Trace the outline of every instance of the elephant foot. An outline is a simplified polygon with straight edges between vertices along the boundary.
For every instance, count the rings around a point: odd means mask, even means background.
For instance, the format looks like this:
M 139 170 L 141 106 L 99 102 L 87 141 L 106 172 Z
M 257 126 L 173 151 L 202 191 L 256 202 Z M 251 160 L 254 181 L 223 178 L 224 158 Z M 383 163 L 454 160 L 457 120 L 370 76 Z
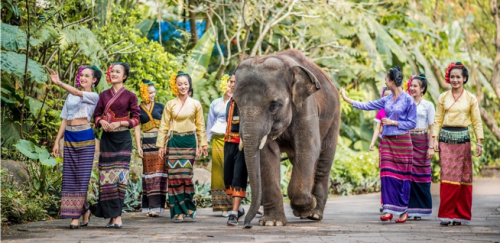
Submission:
M 323 219 L 323 210 L 319 209 L 320 208 L 316 208 L 316 210 L 315 208 L 307 218 L 308 219 L 313 220 L 317 220 L 319 221 Z
M 266 211 L 264 216 L 262 216 L 259 220 L 259 224 L 262 226 L 284 226 L 287 224 L 287 220 L 283 212 L 279 213 L 268 212 Z
M 292 201 L 291 204 L 293 211 L 294 216 L 299 217 L 302 219 L 309 218 L 312 214 L 317 205 L 317 201 L 315 197 L 313 196 L 309 201 L 311 202 L 306 202 L 308 201 L 302 199 L 295 202 Z

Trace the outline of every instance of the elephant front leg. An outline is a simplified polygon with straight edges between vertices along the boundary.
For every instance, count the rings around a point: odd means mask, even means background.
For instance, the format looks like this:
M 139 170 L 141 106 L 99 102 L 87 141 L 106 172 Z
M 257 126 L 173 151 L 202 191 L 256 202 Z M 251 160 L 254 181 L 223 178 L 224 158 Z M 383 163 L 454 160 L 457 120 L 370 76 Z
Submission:
M 264 210 L 264 215 L 259 220 L 260 225 L 267 226 L 283 226 L 287 224 L 287 220 L 284 212 L 283 199 L 280 183 L 280 150 L 276 141 L 268 141 L 265 147 L 261 151 L 261 167 L 262 189 L 262 194 Z

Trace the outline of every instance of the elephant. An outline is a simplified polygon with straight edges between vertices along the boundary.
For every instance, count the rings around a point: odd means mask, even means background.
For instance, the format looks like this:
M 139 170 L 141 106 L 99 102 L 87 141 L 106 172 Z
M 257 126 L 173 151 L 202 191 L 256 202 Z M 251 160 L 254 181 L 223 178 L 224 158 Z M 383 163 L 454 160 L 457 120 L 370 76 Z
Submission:
M 280 165 L 281 153 L 287 154 L 293 166 L 288 191 L 291 207 L 295 216 L 303 219 L 322 220 L 329 189 L 328 185 L 330 172 L 335 153 L 340 126 L 340 104 L 339 93 L 325 72 L 298 50 L 293 49 L 273 54 L 246 58 L 238 65 L 235 71 L 236 79 L 233 98 L 238 105 L 241 143 L 240 148 L 245 150 L 245 159 L 251 187 L 251 205 L 244 221 L 245 228 L 251 228 L 251 222 L 255 216 L 263 198 L 264 214 L 259 221 L 260 225 L 271 226 L 282 226 L 287 224 L 280 185 Z

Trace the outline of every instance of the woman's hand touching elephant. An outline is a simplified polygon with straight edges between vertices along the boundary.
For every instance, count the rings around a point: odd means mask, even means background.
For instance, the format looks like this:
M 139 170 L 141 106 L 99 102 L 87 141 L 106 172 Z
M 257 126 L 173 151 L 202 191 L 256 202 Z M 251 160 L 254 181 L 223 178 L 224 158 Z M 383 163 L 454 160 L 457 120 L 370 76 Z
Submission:
M 353 104 L 353 100 L 349 99 L 346 95 L 345 93 L 345 89 L 343 87 L 341 90 L 341 94 L 344 101 L 350 104 Z

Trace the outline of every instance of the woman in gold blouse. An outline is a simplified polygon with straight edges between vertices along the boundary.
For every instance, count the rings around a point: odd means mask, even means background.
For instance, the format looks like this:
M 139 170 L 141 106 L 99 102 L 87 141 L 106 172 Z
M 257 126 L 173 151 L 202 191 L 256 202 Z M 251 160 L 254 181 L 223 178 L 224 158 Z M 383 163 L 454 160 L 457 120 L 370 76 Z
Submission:
M 468 126 L 472 124 L 474 129 L 477 141 L 476 148 L 476 156 L 482 155 L 482 141 L 484 137 L 478 102 L 475 96 L 463 88 L 469 77 L 467 68 L 462 63 L 458 62 L 449 64 L 445 76 L 446 82 L 451 84 L 452 90 L 442 93 L 438 99 L 434 130 L 432 136 L 438 146 L 434 147 L 436 152 L 440 151 L 441 176 L 440 205 L 438 215 L 442 226 L 455 225 L 459 225 L 463 222 L 468 223 L 471 219 L 472 189 L 472 176 L 473 172 L 472 163 L 472 156 Z
M 193 167 L 195 159 L 203 155 L 207 156 L 207 149 L 208 145 L 205 130 L 203 111 L 200 102 L 191 98 L 189 94 L 193 94 L 192 82 L 190 76 L 180 71 L 176 76 L 171 77 L 170 86 L 173 94 L 177 96 L 175 99 L 168 101 L 163 112 L 157 139 L 156 145 L 159 149 L 159 155 L 162 159 L 167 152 L 168 184 L 168 193 L 169 197 L 168 201 L 172 218 L 176 217 L 175 222 L 179 223 L 183 222 L 184 216 L 187 215 L 194 219 L 196 214 L 196 206 L 193 201 L 194 192 L 193 173 Z

